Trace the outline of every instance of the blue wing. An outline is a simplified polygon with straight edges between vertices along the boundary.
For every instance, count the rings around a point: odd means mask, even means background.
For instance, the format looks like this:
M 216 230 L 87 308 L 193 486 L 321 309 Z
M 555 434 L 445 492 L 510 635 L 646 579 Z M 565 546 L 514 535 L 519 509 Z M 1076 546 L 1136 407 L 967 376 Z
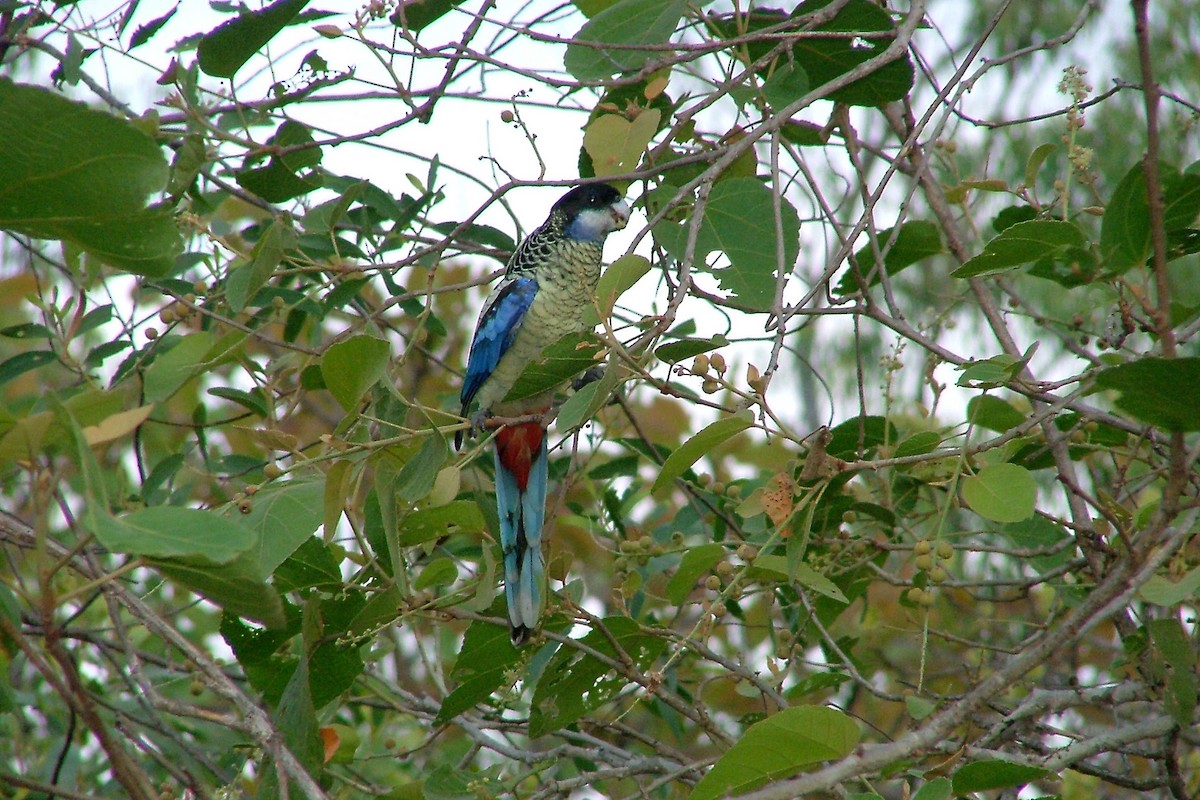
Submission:
M 466 373 L 461 392 L 462 414 L 465 416 L 474 397 L 495 368 L 503 355 L 511 345 L 538 290 L 538 284 L 533 277 L 516 277 L 504 285 L 491 303 L 486 307 L 479 320 L 470 349 Z

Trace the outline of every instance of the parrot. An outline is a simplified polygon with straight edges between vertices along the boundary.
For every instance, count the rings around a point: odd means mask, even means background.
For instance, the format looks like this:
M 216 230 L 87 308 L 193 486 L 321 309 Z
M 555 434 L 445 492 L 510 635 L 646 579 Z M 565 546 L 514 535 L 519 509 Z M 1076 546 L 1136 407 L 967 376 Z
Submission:
M 626 226 L 631 211 L 618 190 L 606 183 L 590 182 L 573 187 L 554 204 L 546 221 L 521 241 L 507 264 L 504 276 L 484 302 L 471 343 L 461 391 L 461 416 L 469 420 L 471 432 L 493 417 L 527 419 L 501 425 L 494 439 L 495 492 L 499 519 L 511 642 L 518 647 L 526 642 L 536 627 L 543 609 L 544 567 L 541 542 L 548 482 L 546 426 L 538 417 L 549 409 L 557 388 L 507 403 L 504 399 L 527 365 L 539 358 L 544 349 L 566 335 L 584 330 L 585 310 L 592 305 L 602 269 L 602 250 L 607 235 Z M 455 436 L 456 450 L 461 448 L 464 430 Z M 478 405 L 478 412 L 467 417 L 473 403 Z

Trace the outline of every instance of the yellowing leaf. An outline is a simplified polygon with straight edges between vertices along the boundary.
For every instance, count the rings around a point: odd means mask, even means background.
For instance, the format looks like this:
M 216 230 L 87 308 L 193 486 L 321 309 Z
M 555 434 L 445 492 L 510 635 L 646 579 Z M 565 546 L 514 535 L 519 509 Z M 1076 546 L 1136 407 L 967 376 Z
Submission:
M 659 76 L 650 80 L 646 85 L 643 91 L 645 98 L 652 101 L 664 92 L 669 82 L 669 74 Z
M 781 472 L 772 477 L 767 486 L 763 489 L 761 501 L 765 512 L 775 526 L 781 525 L 791 514 L 794 507 L 795 483 L 790 474 Z
M 631 123 L 618 114 L 605 114 L 592 121 L 585 132 L 583 146 L 592 159 L 595 174 L 599 177 L 630 172 L 636 169 L 647 146 L 657 130 L 661 115 L 658 109 L 648 109 L 639 114 Z
M 116 440 L 133 431 L 147 419 L 153 409 L 153 405 L 146 405 L 109 416 L 96 425 L 84 427 L 82 432 L 89 446 L 94 446 Z

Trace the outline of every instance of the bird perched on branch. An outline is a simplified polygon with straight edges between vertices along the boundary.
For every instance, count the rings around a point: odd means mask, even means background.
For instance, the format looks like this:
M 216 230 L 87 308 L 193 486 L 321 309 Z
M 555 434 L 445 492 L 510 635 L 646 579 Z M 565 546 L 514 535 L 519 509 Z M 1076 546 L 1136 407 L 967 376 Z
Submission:
M 522 419 L 501 424 L 495 439 L 495 484 L 505 570 L 506 596 L 513 644 L 520 645 L 528 639 L 540 618 L 543 604 L 544 567 L 541 546 L 547 487 L 547 449 L 545 421 L 528 417 L 541 415 L 549 409 L 555 390 L 509 402 L 504 399 L 527 365 L 563 336 L 583 330 L 585 309 L 592 305 L 600 275 L 603 244 L 608 234 L 626 226 L 630 209 L 616 189 L 605 183 L 588 183 L 572 189 L 555 203 L 546 221 L 521 242 L 507 265 L 505 276 L 488 296 L 477 322 L 460 397 L 464 417 L 476 401 L 479 409 L 471 418 L 472 428 L 504 420 Z M 456 436 L 456 449 L 461 446 L 462 432 Z

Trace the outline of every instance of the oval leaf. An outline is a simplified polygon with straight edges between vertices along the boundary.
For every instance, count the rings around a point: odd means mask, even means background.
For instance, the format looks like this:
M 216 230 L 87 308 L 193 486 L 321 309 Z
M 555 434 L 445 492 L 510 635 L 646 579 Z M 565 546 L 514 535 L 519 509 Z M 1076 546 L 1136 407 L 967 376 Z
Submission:
M 234 520 L 259 534 L 253 553 L 254 560 L 263 578 L 269 576 L 316 531 L 323 521 L 324 479 L 317 480 L 291 481 L 274 484 L 254 495 L 248 513 L 242 514 L 236 510 L 227 511 L 226 518 Z
M 278 0 L 260 11 L 240 14 L 237 18 L 224 23 L 204 36 L 200 41 L 197 50 L 197 62 L 201 70 L 214 77 L 231 78 L 242 65 L 286 26 L 291 23 L 309 0 Z
M 772 780 L 790 776 L 804 768 L 825 761 L 841 758 L 850 753 L 858 743 L 860 732 L 857 724 L 848 716 L 837 710 L 821 706 L 799 706 L 786 709 L 749 727 L 739 741 L 724 754 L 692 791 L 688 800 L 707 800 L 747 792 Z
M 164 190 L 169 170 L 158 144 L 134 125 L 114 115 L 88 108 L 42 88 L 17 84 L 0 77 L 0 141 L 4 141 L 4 156 L 0 161 L 0 229 L 18 231 L 35 237 L 71 241 L 110 265 L 143 275 L 160 276 L 170 271 L 182 243 L 170 208 L 145 208 L 147 197 Z
M 1121 394 L 1115 403 L 1118 407 L 1140 420 L 1168 430 L 1185 431 L 1200 431 L 1200 405 L 1195 401 L 1200 395 L 1200 358 L 1144 358 L 1104 370 L 1097 375 L 1096 383 L 1100 388 L 1118 390 Z
M 954 794 L 963 795 L 974 792 L 1021 786 L 1053 774 L 1046 769 L 1000 760 L 986 760 L 963 765 L 952 777 Z
M 97 514 L 93 524 L 95 536 L 107 548 L 115 552 L 151 557 L 202 557 L 215 564 L 226 564 L 255 545 L 258 539 L 256 533 L 239 521 L 223 517 L 215 512 L 171 506 L 152 506 L 118 517 Z
M 1009 462 L 986 466 L 976 474 L 962 480 L 962 496 L 972 510 L 985 518 L 1000 522 L 1019 522 L 1033 515 L 1037 497 L 1037 486 L 1030 472 L 1021 466 Z
M 715 543 L 708 543 L 689 549 L 684 555 L 677 570 L 670 578 L 666 591 L 667 596 L 674 605 L 681 605 L 695 588 L 700 577 L 711 569 L 716 562 L 723 556 L 725 549 L 722 545 Z
M 84 427 L 82 431 L 84 438 L 91 447 L 118 439 L 133 431 L 147 419 L 154 408 L 150 404 L 109 416 L 96 425 Z
M 738 416 L 719 420 L 709 425 L 679 447 L 666 459 L 651 490 L 656 492 L 668 485 L 686 471 L 698 460 L 717 446 L 752 425 L 752 420 L 744 416 Z
M 348 412 L 356 409 L 363 394 L 385 375 L 391 349 L 386 341 L 366 335 L 359 335 L 330 346 L 323 356 L 321 363 L 321 373 L 326 386 L 343 409 Z
M 1011 225 L 987 243 L 982 253 L 970 259 L 950 274 L 954 277 L 963 278 L 979 277 L 1004 271 L 1069 248 L 1079 248 L 1085 246 L 1085 239 L 1081 230 L 1073 223 L 1054 220 L 1034 220 Z
M 565 68 L 580 81 L 601 80 L 618 73 L 636 70 L 653 58 L 667 55 L 667 45 L 686 8 L 684 0 L 620 0 L 588 21 L 573 38 L 576 43 L 568 44 L 564 60 Z M 636 45 L 664 45 L 661 53 L 651 49 L 603 49 L 597 44 Z
M 146 370 L 144 380 L 144 394 L 146 402 L 155 403 L 168 399 L 190 379 L 199 372 L 216 339 L 214 334 L 207 332 L 197 332 L 181 338 L 165 352 L 160 353 Z

